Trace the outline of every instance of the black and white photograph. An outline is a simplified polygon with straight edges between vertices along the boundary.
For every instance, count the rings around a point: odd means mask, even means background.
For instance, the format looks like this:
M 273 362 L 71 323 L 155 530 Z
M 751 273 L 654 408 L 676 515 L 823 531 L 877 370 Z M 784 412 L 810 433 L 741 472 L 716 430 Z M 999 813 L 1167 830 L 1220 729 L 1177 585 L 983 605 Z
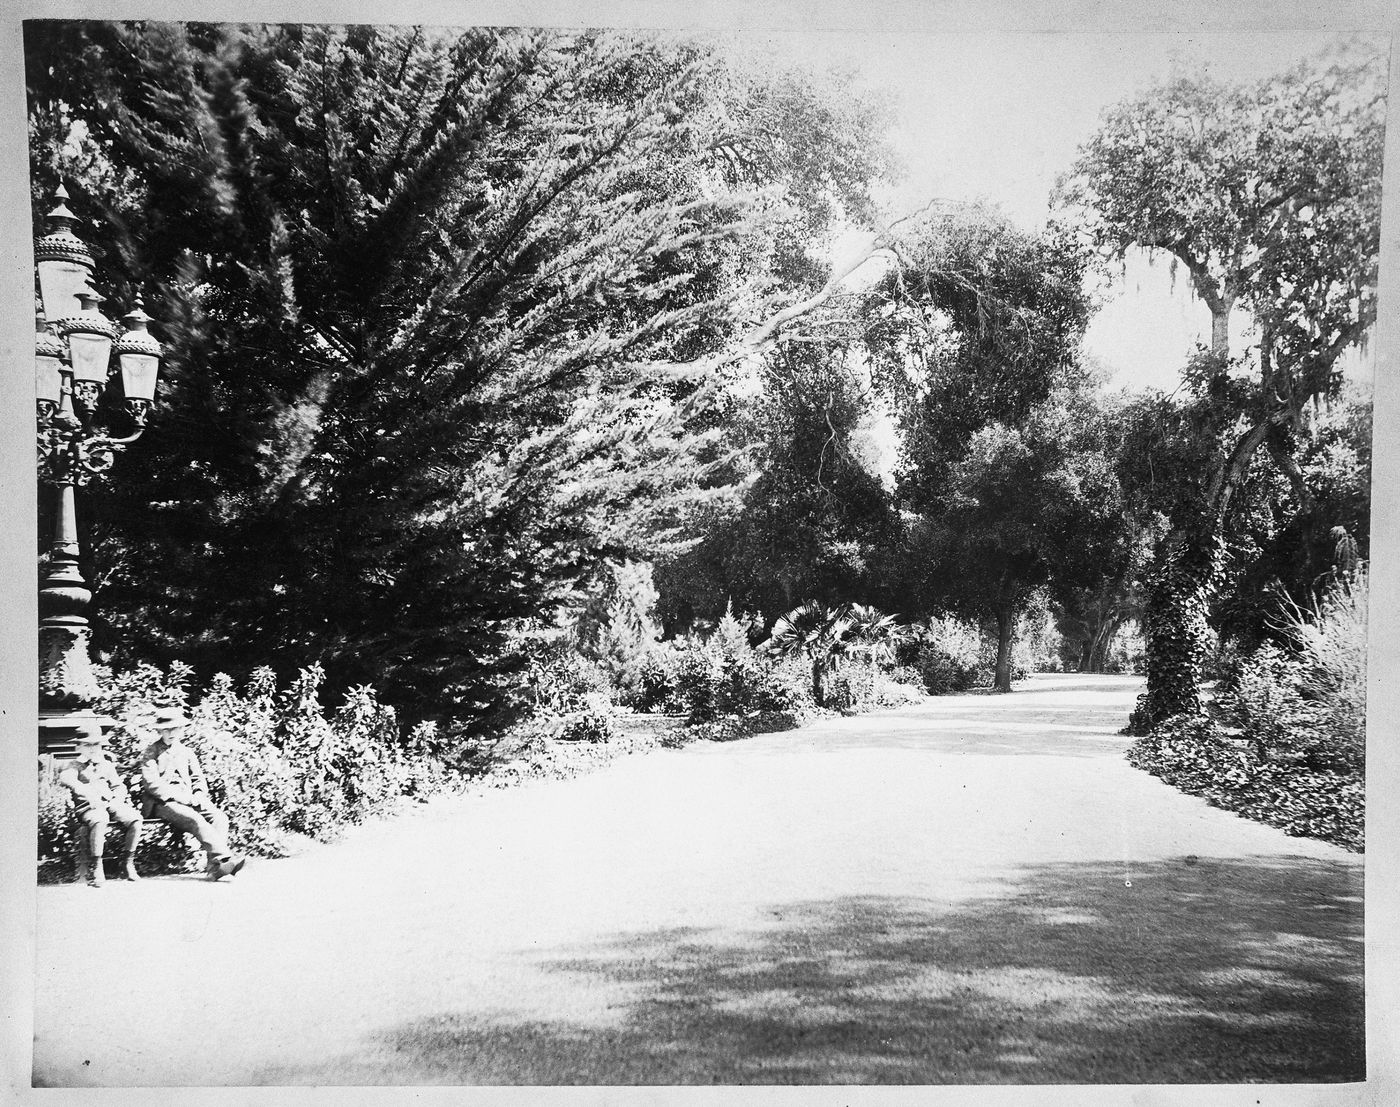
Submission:
M 721 1102 L 806 1085 L 801 1103 L 928 1102 L 981 1089 L 1005 1102 L 1381 1104 L 1400 1094 L 1394 1015 L 1394 692 L 1396 327 L 1394 138 L 1386 160 L 1393 12 L 1360 1 L 1329 12 L 1292 3 L 1190 18 L 1155 7 L 921 5 L 573 5 L 503 2 L 430 6 L 32 4 L 4 21 L 5 415 L 4 791 L 7 1085 L 20 1103 L 105 1089 L 129 1102 L 195 1102 L 216 1088 L 282 1103 L 327 1088 L 408 1103 L 429 1086 L 606 1103 Z

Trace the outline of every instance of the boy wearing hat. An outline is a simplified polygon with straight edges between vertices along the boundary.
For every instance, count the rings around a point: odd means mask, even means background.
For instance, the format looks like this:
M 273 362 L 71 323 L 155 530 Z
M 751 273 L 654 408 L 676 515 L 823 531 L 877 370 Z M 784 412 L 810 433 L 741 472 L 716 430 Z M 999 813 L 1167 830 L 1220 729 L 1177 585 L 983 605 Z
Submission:
M 77 756 L 61 770 L 56 779 L 73 793 L 76 814 L 81 824 L 85 850 L 80 877 L 93 887 L 102 887 L 105 882 L 103 859 L 106 833 L 113 818 L 124 828 L 122 877 L 132 882 L 139 879 L 134 866 L 134 856 L 142 831 L 141 815 L 131 803 L 114 765 L 103 748 L 103 733 L 97 723 L 80 723 L 75 743 Z
M 185 833 L 194 835 L 207 855 L 206 874 L 213 879 L 234 875 L 243 867 L 246 859 L 231 853 L 228 842 L 228 819 L 210 800 L 206 781 L 194 752 L 182 740 L 189 721 L 181 711 L 171 709 L 158 712 L 154 725 L 159 737 L 142 755 L 141 768 L 144 793 L 156 816 Z

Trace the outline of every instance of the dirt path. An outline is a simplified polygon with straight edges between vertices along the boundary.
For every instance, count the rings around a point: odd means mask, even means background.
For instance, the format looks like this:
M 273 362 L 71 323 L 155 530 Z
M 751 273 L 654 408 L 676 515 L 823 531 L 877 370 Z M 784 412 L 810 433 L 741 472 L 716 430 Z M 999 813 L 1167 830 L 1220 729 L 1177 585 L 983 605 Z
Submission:
M 587 778 L 435 803 L 292 861 L 254 863 L 230 885 L 183 879 L 39 888 L 35 1082 L 47 1085 L 294 1084 L 651 1084 L 1324 1081 L 1362 1076 L 1361 859 L 1212 809 L 1127 766 L 1116 733 L 1140 685 L 1130 678 L 1036 677 L 1011 696 L 965 696 L 726 745 L 700 745 L 628 759 Z M 100 933 L 101 958 L 73 956 L 87 927 Z

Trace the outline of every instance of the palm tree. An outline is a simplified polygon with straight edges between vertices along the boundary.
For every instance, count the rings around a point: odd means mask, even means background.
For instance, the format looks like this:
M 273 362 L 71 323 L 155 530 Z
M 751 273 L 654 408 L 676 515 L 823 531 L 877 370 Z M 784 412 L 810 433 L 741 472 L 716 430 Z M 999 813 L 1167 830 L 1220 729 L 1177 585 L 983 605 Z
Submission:
M 812 688 L 814 700 L 818 706 L 823 706 L 825 698 L 824 681 L 826 676 L 838 666 L 839 659 L 850 650 L 852 622 L 845 609 L 832 609 L 816 603 L 806 603 L 776 620 L 768 645 L 769 650 L 784 656 L 804 656 L 810 659 L 812 670 Z
M 859 653 L 873 664 L 887 665 L 893 660 L 896 647 L 902 636 L 902 630 L 893 616 L 888 615 L 869 605 L 853 604 L 846 610 L 851 626 L 850 637 Z

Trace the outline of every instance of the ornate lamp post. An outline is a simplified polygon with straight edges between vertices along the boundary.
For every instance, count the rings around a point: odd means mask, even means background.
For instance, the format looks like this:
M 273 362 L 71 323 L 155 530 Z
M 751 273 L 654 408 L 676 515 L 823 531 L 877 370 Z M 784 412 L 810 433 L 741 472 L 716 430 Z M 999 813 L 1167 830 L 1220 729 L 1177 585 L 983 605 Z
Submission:
M 89 626 L 86 612 L 92 597 L 80 573 L 75 488 L 89 484 L 113 465 L 115 454 L 141 436 L 153 398 L 162 347 L 147 331 L 148 319 L 139 301 L 123 319 L 126 332 L 120 332 L 98 310 L 103 298 L 90 287 L 95 264 L 90 250 L 74 232 L 77 220 L 66 206 L 67 192 L 60 186 L 57 207 L 48 215 L 49 230 L 34 246 L 42 306 L 36 314 L 36 375 L 38 468 L 41 482 L 56 489 L 57 505 L 54 538 L 39 593 L 40 754 L 73 755 L 72 739 L 81 723 L 107 722 L 90 709 L 99 691 L 89 654 Z M 119 390 L 124 400 L 124 434 L 114 436 L 105 424 L 104 394 Z M 110 372 L 114 352 L 119 371 Z

